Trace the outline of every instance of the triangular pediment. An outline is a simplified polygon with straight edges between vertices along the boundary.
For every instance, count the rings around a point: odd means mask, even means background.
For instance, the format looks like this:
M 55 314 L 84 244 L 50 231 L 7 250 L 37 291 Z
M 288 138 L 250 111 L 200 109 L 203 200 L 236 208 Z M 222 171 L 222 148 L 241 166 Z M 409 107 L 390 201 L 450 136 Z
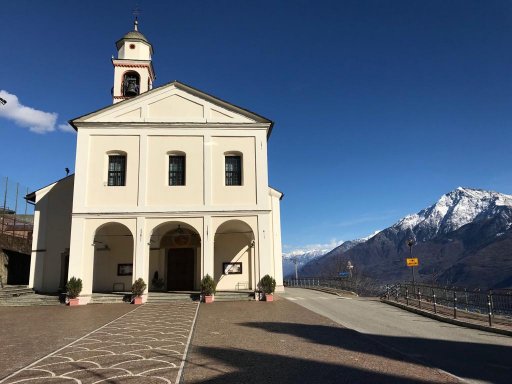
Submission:
M 251 112 L 181 83 L 175 81 L 128 100 L 123 101 L 71 121 L 72 125 L 84 122 L 89 123 L 131 122 L 136 123 L 222 123 L 231 124 L 263 123 L 272 124 L 270 120 Z

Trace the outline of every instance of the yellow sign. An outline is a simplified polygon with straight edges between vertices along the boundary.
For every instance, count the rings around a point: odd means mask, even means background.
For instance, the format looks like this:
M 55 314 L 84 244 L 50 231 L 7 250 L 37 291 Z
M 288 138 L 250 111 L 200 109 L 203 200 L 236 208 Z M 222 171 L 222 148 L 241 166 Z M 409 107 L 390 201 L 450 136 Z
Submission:
M 409 267 L 411 267 L 418 266 L 419 264 L 418 258 L 407 258 L 406 260 L 408 268 Z

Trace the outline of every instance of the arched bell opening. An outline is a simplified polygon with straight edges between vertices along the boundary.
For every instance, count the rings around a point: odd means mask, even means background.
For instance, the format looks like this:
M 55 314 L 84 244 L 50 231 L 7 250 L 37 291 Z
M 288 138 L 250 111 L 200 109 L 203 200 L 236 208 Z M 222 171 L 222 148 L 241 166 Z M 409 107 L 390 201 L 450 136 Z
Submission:
M 240 220 L 229 220 L 218 227 L 215 235 L 214 246 L 214 279 L 217 283 L 217 290 L 252 290 L 255 286 L 254 246 L 255 242 L 254 232 L 248 224 Z
M 156 228 L 151 235 L 149 263 L 149 274 L 148 278 L 150 291 L 191 291 L 198 290 L 200 285 L 201 261 L 201 238 L 198 232 L 191 226 L 185 223 L 176 221 L 162 224 Z
M 134 242 L 132 233 L 125 225 L 113 222 L 102 225 L 95 232 L 93 243 L 94 249 L 94 256 L 93 277 L 92 292 L 125 292 L 130 290 L 132 285 L 133 275 Z
M 133 71 L 129 71 L 124 74 L 123 78 L 122 87 L 122 95 L 126 97 L 132 97 L 136 96 L 140 94 L 140 76 L 137 72 Z

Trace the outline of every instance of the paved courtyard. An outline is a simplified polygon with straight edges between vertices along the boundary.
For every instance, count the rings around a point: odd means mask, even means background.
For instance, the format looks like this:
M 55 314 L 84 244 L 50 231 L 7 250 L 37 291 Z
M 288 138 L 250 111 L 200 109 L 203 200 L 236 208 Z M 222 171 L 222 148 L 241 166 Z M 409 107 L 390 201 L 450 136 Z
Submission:
M 444 383 L 459 382 L 455 378 L 399 353 L 356 332 L 287 300 L 278 298 L 276 302 L 217 302 L 211 305 L 201 305 L 184 373 L 184 384 L 210 383 L 235 384 L 277 383 L 281 384 L 314 383 L 387 383 L 391 384 Z
M 457 379 L 408 357 L 290 301 L 277 297 L 275 302 L 216 302 L 210 305 L 187 302 L 135 306 L 123 304 L 105 305 L 90 305 L 78 308 L 54 307 L 0 308 L 0 319 L 6 322 L 0 330 L 0 373 L 0 384 L 29 383 L 110 383 L 177 383 L 181 377 L 181 383 L 294 383 L 308 382 L 335 383 L 442 383 L 457 382 Z
M 175 383 L 182 366 L 183 358 L 196 314 L 198 304 L 190 302 L 178 302 L 169 304 L 149 305 L 141 306 L 131 311 L 33 363 L 0 382 L 6 384 L 21 383 Z M 121 309 L 126 309 L 129 305 L 117 305 Z M 67 308 L 68 312 L 75 309 Z M 102 309 L 96 306 L 100 313 Z

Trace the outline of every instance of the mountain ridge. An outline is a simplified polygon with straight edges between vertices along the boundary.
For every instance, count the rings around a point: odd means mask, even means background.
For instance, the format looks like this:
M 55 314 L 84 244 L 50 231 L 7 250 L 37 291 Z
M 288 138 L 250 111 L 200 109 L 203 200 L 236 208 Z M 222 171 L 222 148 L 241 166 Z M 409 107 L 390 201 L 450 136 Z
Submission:
M 410 256 L 407 240 L 414 239 L 413 256 L 419 258 L 420 264 L 417 270 L 419 281 L 480 287 L 487 288 L 512 286 L 512 230 L 512 196 L 482 189 L 460 187 L 442 196 L 437 202 L 415 214 L 405 216 L 394 224 L 346 251 L 337 248 L 307 264 L 301 270 L 301 274 L 311 276 L 336 274 L 350 260 L 355 267 L 354 271 L 385 283 L 396 282 L 411 278 L 411 271 L 405 265 L 405 259 Z

